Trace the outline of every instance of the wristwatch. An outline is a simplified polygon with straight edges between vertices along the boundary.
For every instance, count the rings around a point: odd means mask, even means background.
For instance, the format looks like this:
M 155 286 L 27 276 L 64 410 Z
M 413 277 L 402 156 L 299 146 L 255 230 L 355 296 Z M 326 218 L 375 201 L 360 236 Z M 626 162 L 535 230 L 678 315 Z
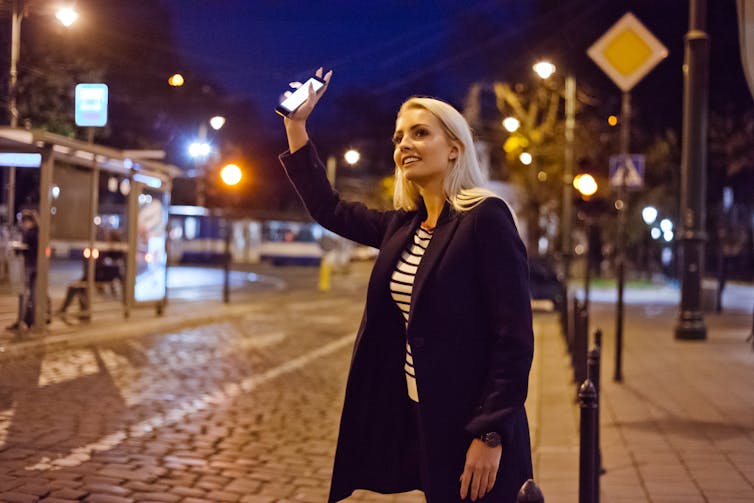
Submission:
M 489 432 L 483 434 L 479 437 L 481 441 L 485 443 L 488 447 L 492 448 L 497 447 L 501 444 L 501 437 L 499 433 L 495 432 Z

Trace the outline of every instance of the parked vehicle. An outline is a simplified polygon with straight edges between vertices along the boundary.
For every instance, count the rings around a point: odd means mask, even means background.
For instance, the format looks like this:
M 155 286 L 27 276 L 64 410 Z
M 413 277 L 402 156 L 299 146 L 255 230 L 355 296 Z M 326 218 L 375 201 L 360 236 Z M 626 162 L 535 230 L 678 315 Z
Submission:
M 555 270 L 551 262 L 544 257 L 533 256 L 529 258 L 530 280 L 530 286 L 533 309 L 546 311 L 559 310 L 565 301 L 565 287 Z

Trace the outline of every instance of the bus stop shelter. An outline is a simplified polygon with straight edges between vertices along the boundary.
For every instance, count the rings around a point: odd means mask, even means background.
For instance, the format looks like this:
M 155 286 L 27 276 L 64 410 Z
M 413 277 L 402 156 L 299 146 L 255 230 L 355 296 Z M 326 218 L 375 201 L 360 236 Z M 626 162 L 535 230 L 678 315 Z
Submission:
M 167 239 L 168 211 L 173 178 L 181 173 L 177 167 L 155 160 L 146 158 L 143 151 L 121 150 L 73 139 L 45 131 L 6 127 L 0 127 L 0 169 L 39 169 L 38 206 L 39 220 L 36 282 L 32 330 L 38 332 L 44 330 L 47 313 L 51 228 L 60 212 L 70 211 L 82 215 L 74 223 L 78 233 L 88 238 L 87 295 L 91 297 L 94 285 L 97 229 L 100 222 L 99 180 L 101 175 L 117 180 L 126 200 L 126 221 L 127 237 L 124 248 L 126 269 L 123 296 L 124 316 L 128 316 L 132 309 L 139 306 L 154 306 L 159 314 L 163 309 L 166 301 L 167 265 Z M 75 168 L 78 177 L 75 182 L 78 195 L 74 200 L 60 201 L 54 206 L 53 201 L 61 192 L 61 188 L 53 183 L 55 172 Z M 13 208 L 8 208 L 9 221 L 13 221 Z

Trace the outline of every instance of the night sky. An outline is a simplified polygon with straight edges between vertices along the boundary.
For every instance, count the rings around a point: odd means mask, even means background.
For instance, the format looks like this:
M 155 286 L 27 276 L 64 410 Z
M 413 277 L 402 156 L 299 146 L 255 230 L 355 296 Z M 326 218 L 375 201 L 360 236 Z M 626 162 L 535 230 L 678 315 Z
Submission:
M 299 2 L 232 0 L 162 0 L 172 13 L 174 28 L 181 55 L 206 72 L 228 92 L 250 98 L 272 126 L 276 121 L 273 108 L 289 80 L 305 79 L 319 64 L 336 71 L 327 100 L 334 101 L 338 96 L 359 89 L 394 111 L 406 97 L 416 93 L 437 95 L 461 107 L 469 85 L 476 81 L 532 79 L 531 64 L 541 57 L 550 57 L 560 68 L 571 68 L 578 81 L 603 93 L 606 108 L 618 106 L 620 92 L 586 55 L 586 49 L 624 13 L 632 10 L 671 52 L 633 91 L 638 116 L 651 126 L 680 128 L 682 93 L 683 38 L 688 26 L 688 0 L 576 0 L 566 1 L 504 0 L 471 2 L 418 0 Z M 710 0 L 709 21 L 712 44 L 711 102 L 738 101 L 743 106 L 752 106 L 740 66 L 734 1 Z

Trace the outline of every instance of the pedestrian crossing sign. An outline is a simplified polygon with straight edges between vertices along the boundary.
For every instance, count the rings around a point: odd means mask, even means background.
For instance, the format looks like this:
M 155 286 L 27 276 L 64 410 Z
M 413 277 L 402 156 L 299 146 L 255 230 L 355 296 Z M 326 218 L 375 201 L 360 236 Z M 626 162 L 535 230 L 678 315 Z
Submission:
M 645 165 L 645 156 L 640 154 L 621 154 L 619 155 L 614 155 L 610 157 L 610 166 L 609 177 L 611 186 L 618 188 L 633 189 L 638 189 L 643 186 Z

